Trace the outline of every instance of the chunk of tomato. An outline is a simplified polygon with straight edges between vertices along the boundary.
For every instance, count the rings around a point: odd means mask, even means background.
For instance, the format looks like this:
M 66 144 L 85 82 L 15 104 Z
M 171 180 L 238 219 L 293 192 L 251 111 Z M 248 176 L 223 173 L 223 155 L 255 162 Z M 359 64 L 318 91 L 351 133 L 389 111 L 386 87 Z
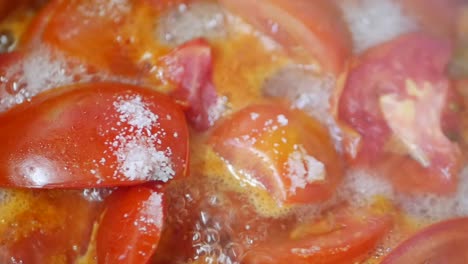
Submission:
M 250 23 L 277 41 L 290 52 L 295 53 L 299 50 L 304 50 L 315 59 L 317 59 L 321 68 L 325 72 L 330 72 L 338 75 L 345 67 L 346 62 L 351 54 L 351 38 L 346 25 L 342 18 L 339 10 L 331 1 L 323 0 L 316 1 L 302 0 L 291 1 L 287 0 L 258 0 L 254 1 L 242 0 L 220 0 L 226 7 L 239 14 Z
M 151 39 L 151 34 L 146 33 L 152 31 L 152 24 L 151 8 L 142 1 L 134 1 L 126 0 L 117 2 L 98 0 L 74 0 L 70 1 L 52 0 L 45 7 L 32 23 L 27 35 L 22 41 L 23 46 L 34 47 L 44 43 L 62 51 L 68 55 L 86 62 L 94 67 L 127 77 L 140 77 L 149 70 L 139 63 L 144 54 L 148 39 Z
M 382 262 L 382 264 L 415 263 L 443 263 L 460 264 L 468 262 L 468 253 L 466 249 L 468 246 L 468 218 L 457 218 L 437 223 L 424 229 L 401 244 L 388 255 Z
M 325 218 L 311 223 L 304 223 L 299 234 L 290 233 L 288 237 L 280 238 L 272 238 L 265 245 L 261 245 L 251 250 L 247 255 L 243 263 L 260 264 L 288 263 L 303 264 L 327 264 L 350 263 L 360 260 L 375 248 L 377 244 L 390 229 L 392 225 L 392 218 L 388 215 L 365 210 L 353 210 L 348 208 L 346 209 L 341 209 L 336 212 L 329 215 Z
M 239 172 L 246 181 L 255 186 L 260 186 L 270 192 L 272 196 L 280 204 L 310 203 L 323 201 L 329 198 L 342 177 L 342 165 L 339 157 L 335 150 L 326 128 L 300 110 L 292 110 L 281 104 L 268 103 L 248 107 L 234 114 L 217 127 L 213 133 L 211 142 L 215 151 Z
M 106 203 L 106 208 L 98 230 L 96 250 L 97 250 L 98 263 L 124 263 L 133 264 L 148 263 L 156 249 L 159 241 L 164 218 L 163 207 L 163 196 L 161 192 L 154 188 L 138 186 L 127 189 L 118 190 L 111 195 Z
M 185 175 L 188 157 L 188 131 L 183 113 L 170 98 L 151 90 L 139 87 L 113 83 L 96 83 L 62 88 L 36 96 L 30 103 L 25 103 L 18 106 L 0 116 L 0 140 L 2 147 L 0 151 L 0 186 L 43 188 L 55 188 L 59 187 L 70 188 L 130 185 L 150 181 L 165 181 Z
M 162 58 L 162 62 L 164 69 L 164 73 L 169 80 L 174 83 L 176 87 L 171 96 L 177 100 L 180 104 L 186 108 L 187 117 L 195 129 L 202 131 L 207 129 L 213 125 L 215 120 L 219 117 L 217 106 L 218 98 L 212 79 L 212 53 L 211 48 L 207 42 L 201 39 L 197 39 L 181 46 Z
M 457 185 L 457 176 L 460 166 L 460 148 L 447 137 L 451 134 L 456 134 L 459 114 L 453 107 L 454 92 L 445 70 L 451 55 L 451 48 L 448 42 L 420 33 L 412 33 L 398 38 L 374 49 L 365 54 L 351 71 L 338 103 L 338 119 L 346 126 L 342 127 L 346 133 L 346 150 L 355 163 L 381 169 L 395 184 L 402 191 L 434 192 L 442 194 L 454 191 Z

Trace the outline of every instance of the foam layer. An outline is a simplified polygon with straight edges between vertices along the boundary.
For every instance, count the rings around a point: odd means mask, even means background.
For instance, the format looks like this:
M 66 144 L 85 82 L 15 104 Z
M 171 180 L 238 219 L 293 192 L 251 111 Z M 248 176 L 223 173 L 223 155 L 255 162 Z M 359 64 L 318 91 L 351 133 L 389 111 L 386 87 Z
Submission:
M 176 46 L 193 39 L 201 37 L 212 39 L 220 38 L 226 36 L 225 19 L 223 10 L 218 4 L 211 2 L 197 2 L 186 5 L 187 4 L 180 4 L 165 14 L 159 19 L 156 33 L 157 37 L 161 42 L 171 46 Z
M 399 4 L 392 0 L 337 0 L 343 12 L 346 23 L 347 22 L 353 38 L 355 52 L 359 53 L 369 48 L 392 39 L 401 34 L 416 30 L 416 22 L 404 14 Z

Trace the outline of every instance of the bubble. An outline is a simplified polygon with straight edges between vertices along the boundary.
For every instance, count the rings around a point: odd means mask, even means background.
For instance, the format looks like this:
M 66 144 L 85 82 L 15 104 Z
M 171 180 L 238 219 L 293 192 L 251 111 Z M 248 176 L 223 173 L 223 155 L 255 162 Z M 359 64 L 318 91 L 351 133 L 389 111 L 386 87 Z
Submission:
M 4 53 L 12 51 L 14 47 L 16 42 L 15 37 L 12 31 L 7 29 L 2 29 L 4 30 L 0 30 L 0 53 Z
M 102 202 L 108 196 L 113 192 L 113 189 L 105 188 L 88 188 L 90 189 L 85 189 L 82 191 L 82 195 L 85 200 L 92 202 Z
M 211 228 L 207 228 L 204 232 L 204 242 L 211 245 L 216 244 L 219 242 L 219 234 L 218 230 Z

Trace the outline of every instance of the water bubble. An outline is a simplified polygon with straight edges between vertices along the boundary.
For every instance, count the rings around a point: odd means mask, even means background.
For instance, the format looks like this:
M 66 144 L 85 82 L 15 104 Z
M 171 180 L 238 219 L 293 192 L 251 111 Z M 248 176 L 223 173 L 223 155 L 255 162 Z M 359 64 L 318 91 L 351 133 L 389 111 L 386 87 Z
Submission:
M 4 29 L 0 31 L 0 53 L 5 53 L 13 50 L 15 43 L 15 38 L 12 31 L 10 30 Z
M 219 242 L 219 234 L 217 230 L 212 228 L 207 228 L 205 232 L 204 231 L 205 235 L 204 240 L 205 243 L 210 245 L 215 244 L 218 242 Z

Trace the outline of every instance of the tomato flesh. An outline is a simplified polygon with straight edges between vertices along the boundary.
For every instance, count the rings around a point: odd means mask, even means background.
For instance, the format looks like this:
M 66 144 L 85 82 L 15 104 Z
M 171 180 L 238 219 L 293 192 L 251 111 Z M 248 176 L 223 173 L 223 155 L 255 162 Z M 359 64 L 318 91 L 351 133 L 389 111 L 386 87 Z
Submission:
M 207 42 L 201 39 L 197 39 L 186 43 L 162 58 L 165 74 L 168 79 L 175 84 L 176 88 L 170 95 L 186 108 L 187 117 L 195 129 L 202 131 L 206 130 L 213 125 L 218 116 L 216 107 L 219 99 L 212 81 L 212 53 L 211 48 Z
M 300 264 L 315 263 L 325 264 L 330 263 L 349 263 L 358 260 L 370 252 L 390 229 L 392 225 L 392 220 L 390 216 L 358 210 L 352 213 L 350 209 L 346 209 L 333 214 L 330 219 L 320 220 L 314 229 L 314 223 L 311 223 L 309 228 L 312 234 L 308 234 L 302 231 L 298 238 L 291 234 L 286 241 L 275 241 L 268 246 L 264 246 L 252 251 L 248 257 L 246 263 L 284 263 L 291 262 Z M 264 260 L 257 260 L 261 255 Z M 267 256 L 264 255 L 266 251 Z
M 73 57 L 104 71 L 130 78 L 140 78 L 149 71 L 140 61 L 145 51 L 146 45 L 152 41 L 150 34 L 141 34 L 140 30 L 147 32 L 152 31 L 151 8 L 142 1 L 121 1 L 117 4 L 111 1 L 95 0 L 75 0 L 71 1 L 51 0 L 40 14 L 32 23 L 27 36 L 22 41 L 22 45 L 30 48 L 43 44 L 49 45 Z
M 183 114 L 170 98 L 148 89 L 120 84 L 106 83 L 66 87 L 37 96 L 31 103 L 22 104 L 0 116 L 0 135 L 2 147 L 0 151 L 1 173 L 0 185 L 14 187 L 47 188 L 71 188 L 131 185 L 153 180 L 167 181 L 175 177 L 184 177 L 186 169 L 188 156 L 188 133 Z
M 468 260 L 468 254 L 466 250 L 468 243 L 468 218 L 457 218 L 437 223 L 422 230 L 402 243 L 387 256 L 382 262 L 382 264 L 411 263 L 466 263 Z
M 260 30 L 269 35 L 293 53 L 298 47 L 302 48 L 319 61 L 320 65 L 324 72 L 330 72 L 334 74 L 339 74 L 344 70 L 346 62 L 351 54 L 351 39 L 345 23 L 342 21 L 340 12 L 335 5 L 331 1 L 323 0 L 316 1 L 300 0 L 293 1 L 285 0 L 259 0 L 255 1 L 241 0 L 221 0 L 221 3 L 241 16 Z
M 98 263 L 127 263 L 129 264 L 148 263 L 157 247 L 164 218 L 163 211 L 163 196 L 160 191 L 153 188 L 139 186 L 131 187 L 127 190 L 120 190 L 113 193 L 109 198 L 106 204 L 106 208 L 97 235 L 97 249 Z
M 409 192 L 414 191 L 448 193 L 455 190 L 460 161 L 460 151 L 457 145 L 449 140 L 446 135 L 455 132 L 459 117 L 457 111 L 447 111 L 448 106 L 453 103 L 453 90 L 445 72 L 451 53 L 450 43 L 419 33 L 414 33 L 403 36 L 366 53 L 352 70 L 341 94 L 338 106 L 338 118 L 355 131 L 358 135 L 349 133 L 345 143 L 349 155 L 356 163 L 365 164 L 375 167 L 381 166 L 400 190 Z
M 335 151 L 327 130 L 316 121 L 299 110 L 291 110 L 286 106 L 271 103 L 267 104 L 250 106 L 238 112 L 217 127 L 213 133 L 211 141 L 215 151 L 243 175 L 250 184 L 265 187 L 279 203 L 312 203 L 326 200 L 331 196 L 342 175 L 342 169 L 339 157 Z

